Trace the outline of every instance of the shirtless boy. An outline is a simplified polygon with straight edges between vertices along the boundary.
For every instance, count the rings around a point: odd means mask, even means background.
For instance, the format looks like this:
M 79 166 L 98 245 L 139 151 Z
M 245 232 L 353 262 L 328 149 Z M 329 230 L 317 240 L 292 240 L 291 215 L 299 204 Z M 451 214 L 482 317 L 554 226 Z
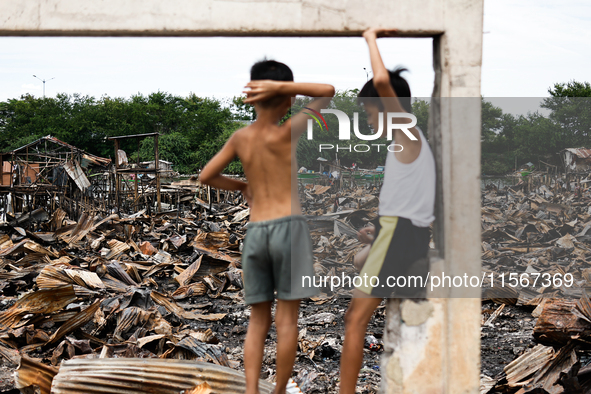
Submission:
M 273 61 L 260 61 L 252 67 L 246 102 L 254 105 L 257 115 L 256 122 L 235 132 L 223 147 L 201 172 L 200 181 L 217 188 L 242 191 L 250 205 L 250 218 L 242 256 L 246 303 L 252 306 L 244 351 L 247 394 L 258 394 L 258 384 L 266 337 L 272 321 L 271 308 L 276 291 L 277 304 L 275 318 L 277 335 L 276 382 L 275 394 L 282 394 L 291 375 L 296 353 L 298 331 L 297 324 L 300 300 L 318 294 L 317 289 L 301 287 L 301 276 L 314 274 L 312 262 L 312 248 L 308 230 L 297 195 L 297 179 L 295 157 L 297 141 L 306 129 L 308 116 L 300 112 L 279 126 L 291 106 L 291 99 L 299 94 L 317 98 L 306 106 L 316 111 L 326 107 L 335 93 L 332 85 L 308 83 L 295 83 L 290 69 L 284 64 Z M 221 174 L 224 169 L 237 156 L 241 160 L 248 183 L 226 177 Z

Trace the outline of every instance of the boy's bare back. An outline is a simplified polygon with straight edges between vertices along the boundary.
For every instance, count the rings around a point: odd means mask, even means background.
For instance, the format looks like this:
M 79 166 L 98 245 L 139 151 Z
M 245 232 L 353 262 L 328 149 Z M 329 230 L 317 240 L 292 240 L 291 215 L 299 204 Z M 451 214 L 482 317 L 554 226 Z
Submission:
M 292 169 L 292 158 L 295 154 L 295 142 L 292 152 L 291 130 L 285 125 L 281 126 L 256 122 L 238 131 L 232 137 L 232 143 L 236 152 L 242 163 L 247 180 L 248 179 L 251 196 L 251 204 L 250 221 L 264 221 L 301 213 L 297 192 L 295 162 Z
M 307 83 L 300 83 L 262 80 L 249 82 L 249 97 L 243 102 L 254 103 L 258 119 L 252 124 L 235 132 L 224 146 L 201 172 L 200 179 L 202 183 L 228 190 L 241 190 L 247 198 L 251 209 L 250 220 L 254 222 L 270 220 L 302 213 L 297 193 L 297 165 L 295 161 L 297 143 L 300 136 L 306 129 L 308 115 L 302 112 L 298 113 L 279 125 L 280 121 L 288 111 L 291 103 L 290 99 L 298 94 L 308 95 L 316 98 L 308 104 L 308 108 L 318 111 L 327 106 L 334 93 L 334 87 L 330 85 Z M 224 169 L 237 155 L 241 160 L 248 183 L 226 177 L 221 174 Z M 277 106 L 261 105 L 260 102 L 278 96 Z

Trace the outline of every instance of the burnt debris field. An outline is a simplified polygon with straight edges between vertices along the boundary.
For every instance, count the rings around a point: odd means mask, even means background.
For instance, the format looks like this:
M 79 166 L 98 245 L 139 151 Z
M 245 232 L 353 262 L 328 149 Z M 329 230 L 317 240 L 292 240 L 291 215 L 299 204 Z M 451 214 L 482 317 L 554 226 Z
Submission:
M 240 257 L 250 211 L 239 195 L 204 193 L 195 180 L 162 186 L 192 199 L 172 200 L 159 212 L 144 209 L 129 214 L 84 210 L 75 217 L 58 207 L 51 212 L 33 207 L 19 216 L 8 213 L 0 231 L 0 380 L 1 392 L 93 392 L 93 387 L 110 387 L 114 392 L 139 380 L 163 393 L 239 392 L 243 384 L 243 344 L 248 325 L 249 309 L 244 305 Z M 498 280 L 502 273 L 517 273 L 519 278 L 558 274 L 573 281 L 527 282 L 523 278 L 513 286 L 483 286 L 481 393 L 591 393 L 591 373 L 589 345 L 591 341 L 591 305 L 587 296 L 591 251 L 591 197 L 585 188 L 569 191 L 560 185 L 525 185 L 487 188 L 482 194 L 482 271 Z M 300 193 L 313 240 L 316 272 L 319 276 L 354 275 L 353 258 L 362 247 L 355 233 L 377 215 L 378 187 L 369 184 L 347 188 L 302 184 Z M 326 289 L 317 297 L 301 302 L 299 346 L 293 377 L 303 393 L 337 393 L 340 357 L 344 335 L 344 317 L 351 288 Z M 378 393 L 385 308 L 383 303 L 369 324 L 358 392 Z M 266 342 L 261 391 L 271 392 L 274 375 L 276 333 L 272 327 Z M 186 368 L 195 370 L 195 379 L 177 379 Z M 136 359 L 125 364 L 120 361 L 128 357 Z

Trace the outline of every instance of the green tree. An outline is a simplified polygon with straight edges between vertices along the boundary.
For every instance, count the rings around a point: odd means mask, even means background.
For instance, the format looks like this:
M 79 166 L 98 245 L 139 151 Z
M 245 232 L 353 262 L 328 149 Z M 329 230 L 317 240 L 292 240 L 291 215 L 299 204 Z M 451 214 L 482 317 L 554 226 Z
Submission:
M 219 134 L 209 139 L 202 142 L 197 153 L 195 162 L 196 168 L 202 168 L 216 153 L 220 151 L 223 146 L 235 131 L 245 126 L 245 124 L 238 121 L 227 124 L 223 131 Z M 228 166 L 225 170 L 226 173 L 235 174 L 243 174 L 243 168 L 241 163 L 237 157 Z
M 198 153 L 187 149 L 190 144 L 189 139 L 184 135 L 179 132 L 172 132 L 174 133 L 160 135 L 158 140 L 159 158 L 173 163 L 175 170 L 181 173 L 187 174 L 196 172 L 196 165 Z M 142 140 L 140 146 L 140 151 L 139 161 L 149 161 L 154 160 L 154 138 L 147 137 Z M 133 161 L 137 160 L 135 155 L 130 158 Z
M 430 104 L 425 100 L 420 99 L 416 99 L 411 103 L 412 113 L 417 117 L 417 125 L 422 131 L 426 138 L 428 137 L 428 126 L 430 110 Z
M 573 80 L 567 83 L 558 83 L 551 87 L 548 91 L 551 97 L 544 99 L 542 107 L 551 110 L 550 119 L 556 122 L 559 126 L 559 148 L 562 149 L 572 147 L 590 147 L 591 125 L 591 84 L 588 82 L 578 82 Z
M 493 105 L 489 102 L 481 98 L 481 133 L 482 149 L 494 146 L 496 140 L 502 129 L 502 118 L 503 114 L 502 109 Z
M 136 95 L 129 98 L 113 98 L 106 96 L 97 99 L 88 96 L 59 94 L 54 98 L 37 98 L 29 95 L 16 99 L 0 102 L 0 150 L 5 151 L 19 147 L 46 135 L 50 135 L 94 154 L 105 157 L 114 157 L 113 144 L 106 139 L 111 136 L 143 134 L 156 132 L 160 133 L 160 157 L 173 162 L 173 167 L 182 172 L 195 171 L 202 163 L 204 155 L 198 155 L 202 144 L 208 149 L 211 141 L 218 141 L 228 135 L 228 130 L 234 130 L 235 124 L 234 115 L 229 107 L 223 105 L 219 100 L 191 95 L 185 98 L 162 92 L 156 92 L 148 96 Z M 121 140 L 120 148 L 126 151 L 130 157 L 137 157 L 138 144 L 135 139 Z M 139 156 L 144 160 L 152 160 L 151 138 L 141 141 Z
M 256 120 L 256 112 L 253 105 L 244 103 L 245 96 L 236 96 L 232 98 L 230 108 L 236 120 L 251 121 Z

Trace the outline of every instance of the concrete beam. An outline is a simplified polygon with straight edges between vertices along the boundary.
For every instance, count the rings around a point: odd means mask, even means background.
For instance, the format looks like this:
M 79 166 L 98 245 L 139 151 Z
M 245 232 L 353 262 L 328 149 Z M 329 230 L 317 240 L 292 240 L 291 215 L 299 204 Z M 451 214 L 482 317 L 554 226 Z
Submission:
M 122 36 L 130 35 L 151 36 L 249 36 L 257 35 L 272 36 L 357 36 L 368 27 L 377 25 L 399 29 L 402 36 L 427 37 L 445 32 L 444 2 L 439 0 L 400 0 L 378 1 L 349 0 L 343 1 L 315 0 L 172 0 L 164 2 L 157 0 L 113 0 L 91 1 L 69 0 L 3 0 L 0 4 L 0 35 L 99 35 Z

